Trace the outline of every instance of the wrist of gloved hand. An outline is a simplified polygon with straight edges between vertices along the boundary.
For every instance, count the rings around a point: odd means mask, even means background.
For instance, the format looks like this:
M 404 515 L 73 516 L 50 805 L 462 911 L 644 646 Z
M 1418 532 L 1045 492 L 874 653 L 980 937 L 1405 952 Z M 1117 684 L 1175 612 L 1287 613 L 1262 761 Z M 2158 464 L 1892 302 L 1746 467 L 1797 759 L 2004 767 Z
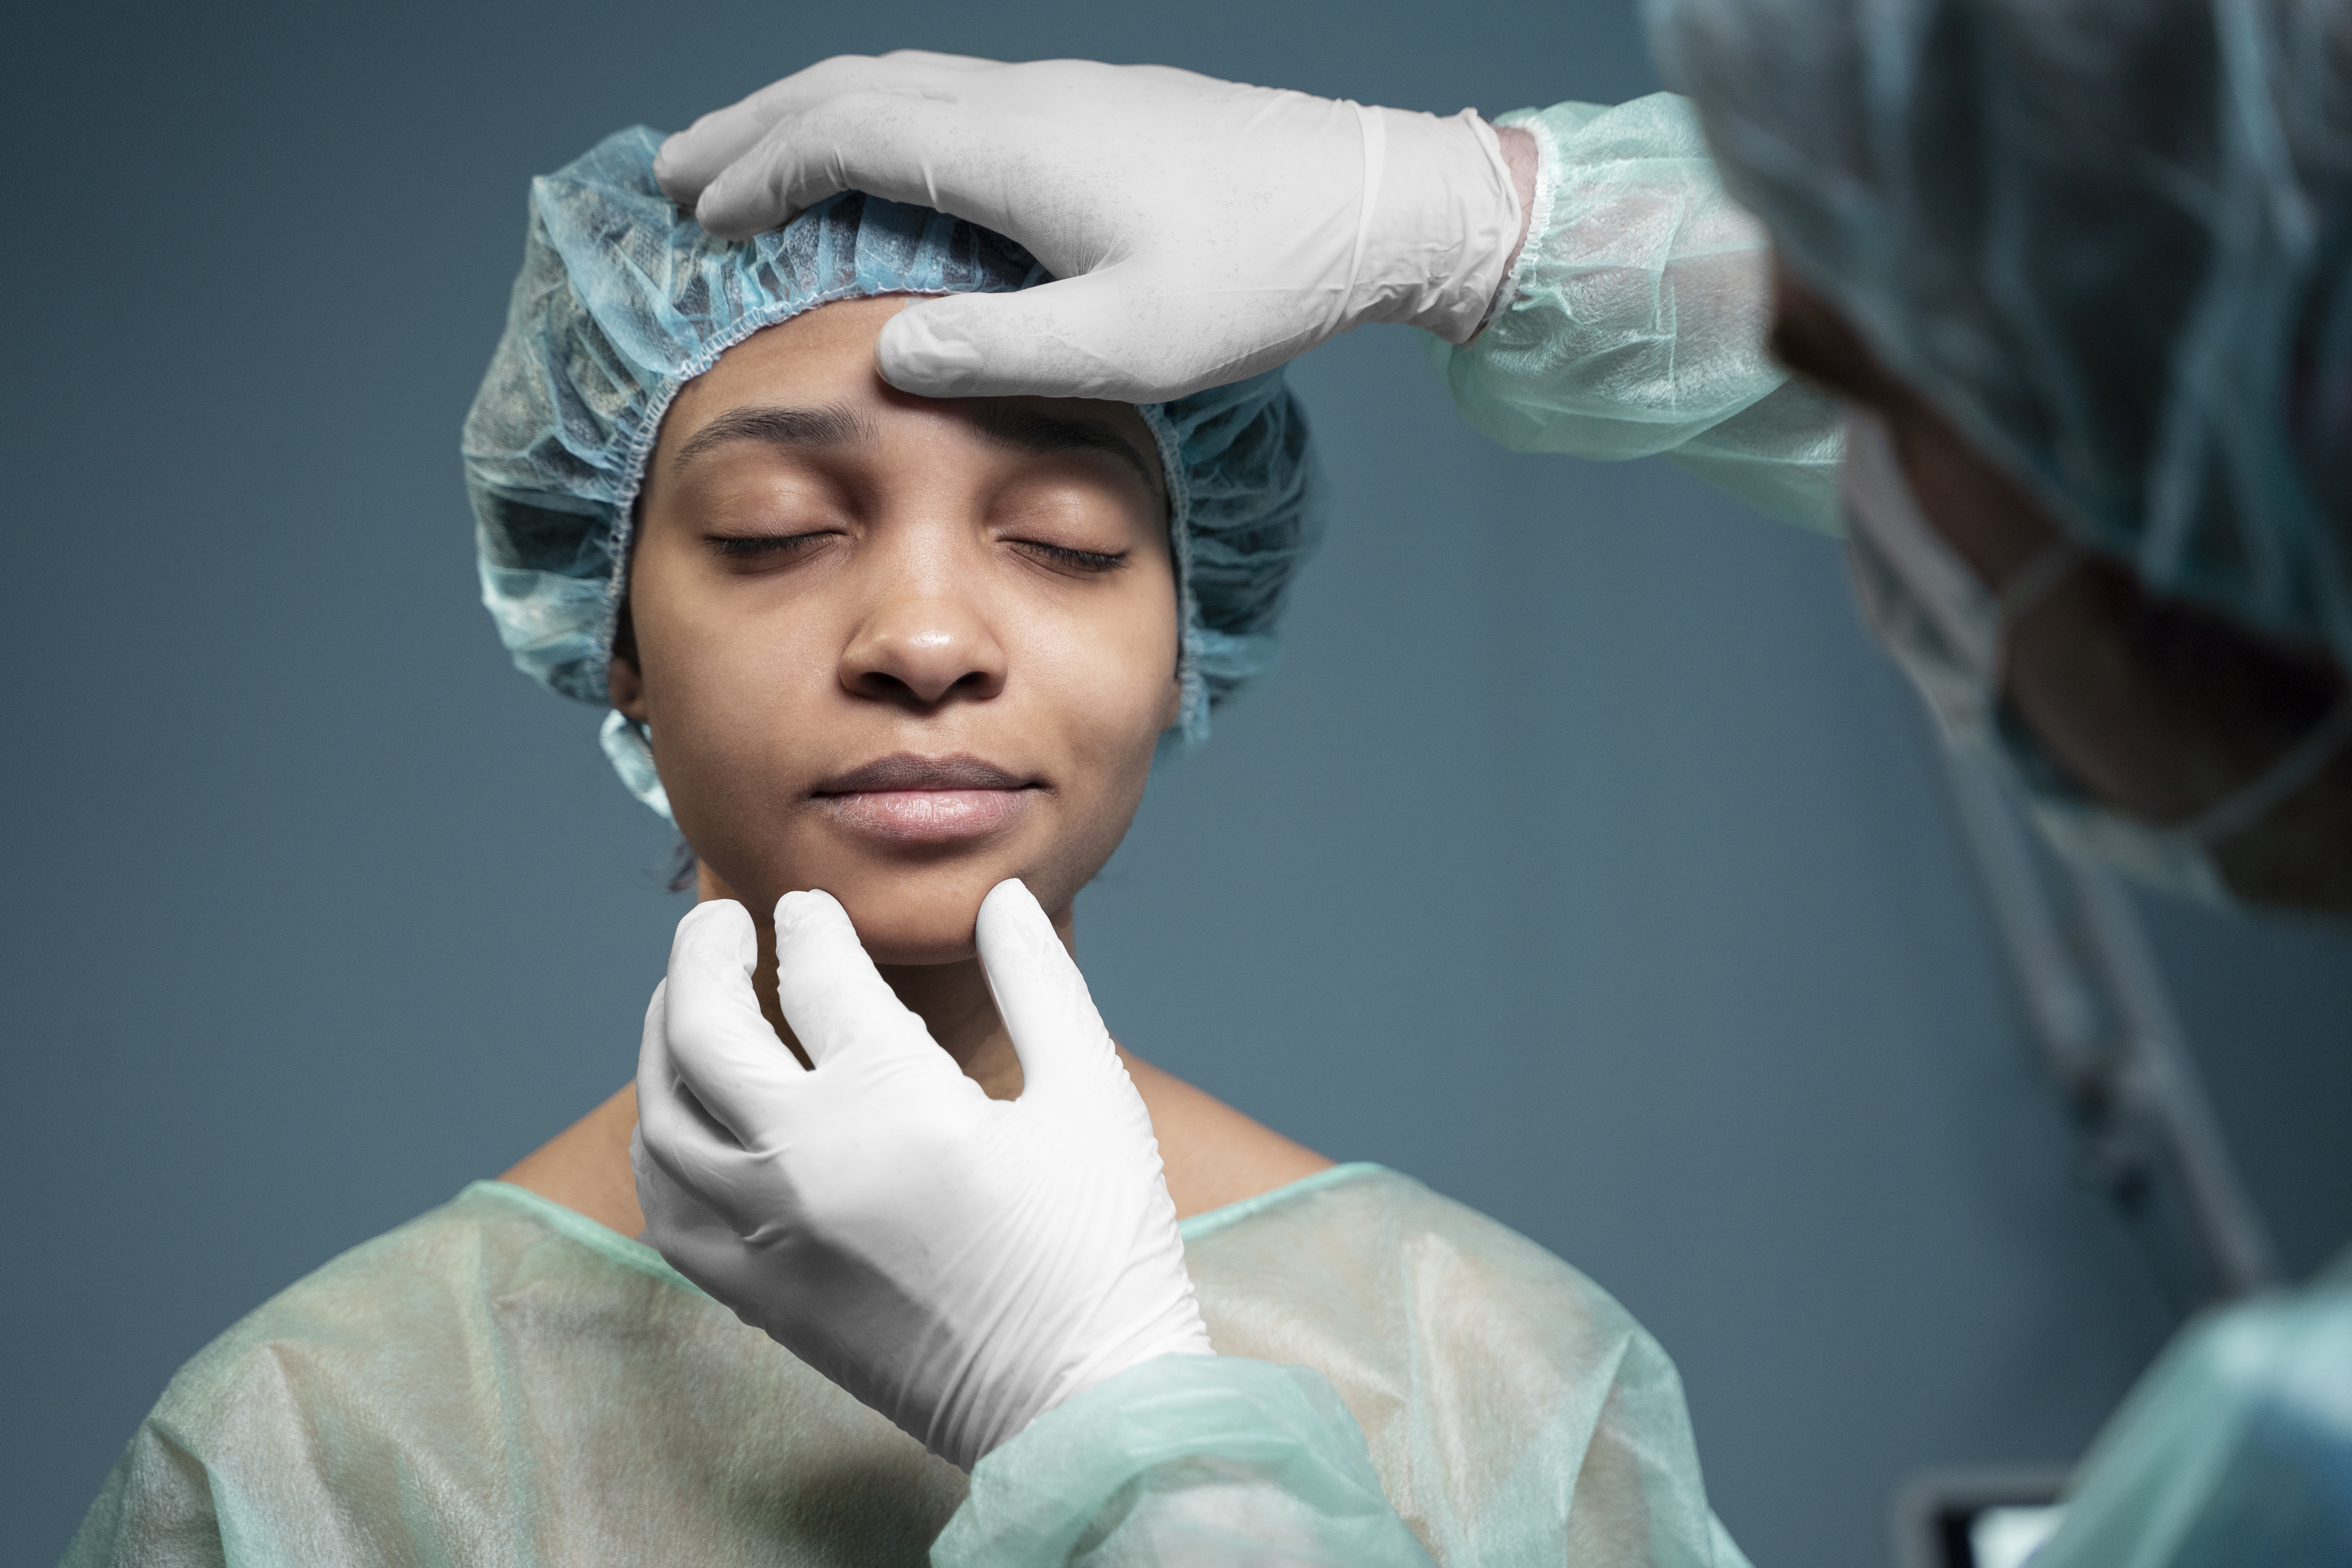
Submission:
M 1525 208 L 1496 130 L 1471 109 L 1449 117 L 1375 107 L 1359 107 L 1365 142 L 1366 193 L 1361 226 L 1362 249 L 1353 292 L 1356 320 L 1414 325 L 1457 344 L 1472 337 L 1493 310 L 1524 232 Z

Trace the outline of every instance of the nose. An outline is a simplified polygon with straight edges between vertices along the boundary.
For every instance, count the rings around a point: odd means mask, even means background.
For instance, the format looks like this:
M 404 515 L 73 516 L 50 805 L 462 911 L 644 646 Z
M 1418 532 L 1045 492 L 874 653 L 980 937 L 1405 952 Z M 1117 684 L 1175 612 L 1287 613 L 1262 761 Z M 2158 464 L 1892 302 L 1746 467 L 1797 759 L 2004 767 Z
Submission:
M 840 679 L 845 689 L 866 698 L 927 709 L 953 699 L 985 700 L 1003 690 L 1006 673 L 1005 653 L 974 606 L 946 594 L 900 595 L 876 609 L 849 640 L 841 658 Z

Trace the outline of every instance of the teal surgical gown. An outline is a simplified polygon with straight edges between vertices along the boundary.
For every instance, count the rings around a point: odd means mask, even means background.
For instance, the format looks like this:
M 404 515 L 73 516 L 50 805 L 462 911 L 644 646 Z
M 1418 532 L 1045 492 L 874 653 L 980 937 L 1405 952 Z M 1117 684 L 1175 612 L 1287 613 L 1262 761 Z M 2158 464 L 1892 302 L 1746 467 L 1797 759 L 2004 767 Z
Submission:
M 1836 475 L 1843 444 L 1838 405 L 1787 374 L 1766 352 L 1771 313 L 1770 241 L 1761 225 L 1726 197 L 1689 100 L 1663 92 L 1612 107 L 1573 102 L 1500 116 L 1497 123 L 1525 128 L 1538 142 L 1540 170 L 1526 241 L 1493 320 L 1465 346 L 1427 339 L 1432 357 L 1465 417 L 1507 448 L 1604 459 L 1663 456 L 1773 517 L 1822 532 L 1837 533 Z
M 523 1189 L 489 1182 L 326 1265 L 234 1326 L 178 1373 L 120 1459 L 66 1557 L 69 1567 L 341 1568 L 356 1564 L 744 1565 L 944 1563 L 1644 1563 L 1745 1567 L 1707 1507 L 1678 1378 L 1663 1351 L 1606 1293 L 1528 1240 L 1395 1173 L 1349 1164 L 1184 1223 L 1188 1263 L 1219 1357 L 1165 1357 L 1087 1391 L 984 1459 L 969 1480 L 680 1278 L 650 1248 Z
M 2033 1561 L 2033 1568 L 2297 1568 L 2352 1564 L 2352 1252 L 2304 1288 L 2214 1311 L 2180 1334 L 2108 1424 L 2070 1489 L 2063 1528 Z

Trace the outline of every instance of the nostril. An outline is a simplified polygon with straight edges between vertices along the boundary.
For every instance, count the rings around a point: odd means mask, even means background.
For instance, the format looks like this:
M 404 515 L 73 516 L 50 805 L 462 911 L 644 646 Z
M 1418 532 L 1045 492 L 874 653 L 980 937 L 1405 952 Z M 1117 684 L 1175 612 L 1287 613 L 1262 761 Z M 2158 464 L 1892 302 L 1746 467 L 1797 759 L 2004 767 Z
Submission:
M 899 676 L 878 670 L 861 671 L 853 683 L 859 694 L 873 700 L 921 708 L 934 707 L 950 700 L 978 699 L 992 695 L 999 682 L 985 670 L 968 671 L 933 692 Z
M 844 652 L 839 676 L 844 689 L 863 698 L 929 710 L 949 701 L 983 700 L 1003 687 L 1004 658 L 984 626 L 959 626 L 937 609 L 924 615 L 892 614 L 890 625 L 869 625 Z
M 918 695 L 910 685 L 900 678 L 881 670 L 867 670 L 858 676 L 857 684 L 863 694 L 881 700 L 900 701 L 916 699 Z

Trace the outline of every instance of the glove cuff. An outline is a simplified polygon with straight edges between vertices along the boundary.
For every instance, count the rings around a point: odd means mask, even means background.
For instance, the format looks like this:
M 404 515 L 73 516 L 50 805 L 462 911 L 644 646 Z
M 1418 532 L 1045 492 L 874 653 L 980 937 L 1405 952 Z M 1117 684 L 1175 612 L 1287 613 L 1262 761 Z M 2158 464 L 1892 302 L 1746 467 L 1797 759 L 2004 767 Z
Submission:
M 1495 131 L 1472 109 L 1448 118 L 1382 108 L 1356 106 L 1363 134 L 1365 190 L 1356 265 L 1349 299 L 1349 325 L 1367 321 L 1417 325 L 1453 343 L 1468 342 L 1489 313 L 1521 229 L 1520 204 Z

